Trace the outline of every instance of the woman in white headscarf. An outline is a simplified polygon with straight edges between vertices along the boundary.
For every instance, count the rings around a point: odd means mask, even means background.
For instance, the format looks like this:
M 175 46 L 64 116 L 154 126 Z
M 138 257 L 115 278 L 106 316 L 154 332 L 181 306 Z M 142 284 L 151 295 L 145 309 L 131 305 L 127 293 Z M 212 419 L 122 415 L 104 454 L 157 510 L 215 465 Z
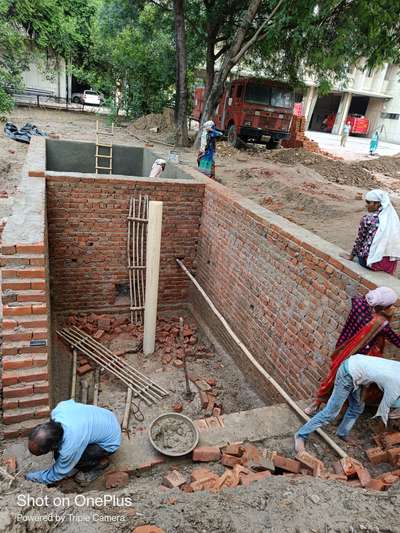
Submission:
M 357 236 L 350 257 L 352 261 L 356 256 L 360 264 L 365 267 L 375 271 L 383 271 L 389 274 L 394 275 L 400 255 L 400 221 L 387 193 L 379 189 L 370 190 L 365 196 L 368 213 L 362 217 L 359 227 Z
M 200 150 L 198 154 L 197 161 L 199 169 L 202 173 L 213 179 L 216 179 L 215 174 L 215 165 L 214 156 L 216 149 L 216 138 L 223 135 L 222 133 L 216 130 L 214 122 L 210 120 L 204 123 L 201 136 Z
M 149 177 L 155 178 L 159 177 L 164 170 L 166 165 L 166 161 L 163 159 L 156 159 L 152 166 L 151 171 Z

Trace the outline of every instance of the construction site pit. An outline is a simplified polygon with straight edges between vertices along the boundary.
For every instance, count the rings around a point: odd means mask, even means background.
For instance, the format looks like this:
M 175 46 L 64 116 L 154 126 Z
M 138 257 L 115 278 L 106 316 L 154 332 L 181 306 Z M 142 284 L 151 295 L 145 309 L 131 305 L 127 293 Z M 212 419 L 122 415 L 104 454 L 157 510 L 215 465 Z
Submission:
M 252 532 L 400 532 L 398 515 L 400 467 L 400 432 L 395 423 L 384 429 L 368 409 L 353 430 L 356 446 L 336 439 L 334 424 L 326 432 L 350 456 L 339 461 L 337 453 L 316 434 L 307 443 L 307 454 L 295 456 L 292 437 L 303 422 L 261 375 L 203 296 L 176 262 L 177 258 L 198 279 L 232 327 L 270 373 L 303 407 L 326 369 L 330 349 L 347 308 L 336 300 L 336 287 L 343 302 L 349 288 L 365 290 L 372 279 L 364 279 L 357 266 L 343 268 L 337 249 L 277 216 L 188 169 L 170 162 L 162 179 L 147 178 L 156 154 L 146 148 L 120 146 L 115 175 L 94 174 L 95 143 L 32 139 L 18 201 L 3 233 L 4 280 L 10 286 L 3 298 L 7 319 L 3 363 L 15 356 L 19 365 L 3 372 L 5 434 L 8 440 L 2 442 L 2 466 L 22 474 L 11 482 L 1 480 L 0 531 L 28 532 L 16 515 L 37 516 L 38 504 L 16 504 L 16 495 L 24 491 L 36 498 L 48 493 L 54 498 L 45 511 L 60 514 L 55 501 L 64 496 L 70 518 L 58 522 L 59 531 L 75 531 L 80 519 L 88 531 L 110 531 L 108 521 L 123 523 L 123 530 L 157 525 L 165 533 L 238 532 L 245 528 Z M 50 489 L 24 480 L 22 473 L 51 466 L 52 456 L 32 457 L 26 448 L 26 436 L 35 424 L 48 420 L 52 406 L 70 397 L 74 347 L 59 335 L 70 328 L 84 332 L 120 361 L 127 363 L 168 393 L 150 403 L 133 396 L 129 420 L 121 445 L 102 476 L 85 488 L 69 477 Z M 131 319 L 126 289 L 128 280 L 126 249 L 129 198 L 144 195 L 164 203 L 155 351 L 149 355 L 143 355 L 143 325 Z M 122 423 L 126 404 L 127 385 L 78 349 L 75 401 L 93 402 L 99 374 L 97 405 L 112 410 Z M 199 433 L 199 444 L 191 454 L 171 458 L 156 451 L 147 433 L 152 420 L 168 412 L 182 413 L 192 420 Z M 100 508 L 103 519 L 85 520 L 84 510 Z M 298 348 L 299 332 L 308 325 L 313 335 Z M 330 328 L 322 334 L 321 317 L 329 306 Z M 332 284 L 316 299 L 315 291 L 323 289 L 321 278 Z M 305 279 L 294 290 L 296 268 Z M 33 389 L 26 397 L 17 392 L 24 387 Z M 26 345 L 23 335 L 32 329 L 33 334 Z M 279 286 L 275 301 L 268 293 Z M 53 526 L 47 521 L 42 531 L 52 531 Z M 268 267 L 258 262 L 265 253 Z M 292 294 L 299 301 L 290 308 Z M 243 254 L 245 267 L 237 263 Z M 306 286 L 310 293 L 298 295 Z M 30 357 L 28 370 L 22 363 Z

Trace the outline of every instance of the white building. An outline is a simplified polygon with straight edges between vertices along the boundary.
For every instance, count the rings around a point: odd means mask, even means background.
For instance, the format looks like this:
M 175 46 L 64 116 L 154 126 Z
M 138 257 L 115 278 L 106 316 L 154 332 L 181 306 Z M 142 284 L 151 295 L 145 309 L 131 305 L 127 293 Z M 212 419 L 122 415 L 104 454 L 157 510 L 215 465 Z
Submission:
M 303 100 L 304 112 L 307 120 L 306 129 L 319 131 L 323 120 L 328 114 L 336 113 L 336 119 L 331 133 L 340 134 L 348 115 L 353 114 L 363 115 L 369 119 L 369 127 L 368 136 L 372 135 L 377 128 L 381 133 L 381 139 L 389 142 L 400 143 L 400 67 L 386 63 L 382 68 L 370 70 L 364 69 L 364 65 L 360 65 L 351 72 L 348 82 L 343 86 L 336 86 L 327 96 L 319 96 L 316 84 L 310 79 L 305 81 L 308 88 Z

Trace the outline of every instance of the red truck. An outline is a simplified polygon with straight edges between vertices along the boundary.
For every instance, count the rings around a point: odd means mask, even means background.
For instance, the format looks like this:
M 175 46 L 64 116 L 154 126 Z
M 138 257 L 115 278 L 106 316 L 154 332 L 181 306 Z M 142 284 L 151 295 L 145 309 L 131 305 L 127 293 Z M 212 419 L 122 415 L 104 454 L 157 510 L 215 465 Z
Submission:
M 350 134 L 359 135 L 367 135 L 369 127 L 369 120 L 365 116 L 357 114 L 351 114 L 347 116 L 346 123 L 350 122 L 351 127 Z M 336 118 L 336 113 L 332 113 L 326 117 L 325 124 L 323 123 L 325 127 L 323 131 L 327 132 L 331 132 L 335 122 Z
M 232 146 L 238 147 L 242 142 L 266 144 L 270 148 L 278 146 L 281 140 L 290 137 L 289 131 L 293 115 L 294 101 L 294 94 L 292 90 L 282 83 L 251 78 L 241 78 L 231 82 L 225 89 L 219 103 L 214 121 L 217 127 L 226 133 L 228 142 Z M 196 88 L 194 96 L 194 108 L 192 114 L 193 118 L 200 121 L 204 106 L 204 88 Z

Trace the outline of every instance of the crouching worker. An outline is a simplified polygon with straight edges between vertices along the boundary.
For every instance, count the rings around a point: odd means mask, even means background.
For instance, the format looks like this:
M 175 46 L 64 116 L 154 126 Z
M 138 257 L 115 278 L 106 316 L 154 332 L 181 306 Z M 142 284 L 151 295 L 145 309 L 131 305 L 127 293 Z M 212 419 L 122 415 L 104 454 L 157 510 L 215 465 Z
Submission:
M 73 400 L 61 401 L 52 412 L 50 421 L 37 426 L 30 432 L 28 446 L 32 454 L 38 456 L 53 452 L 55 463 L 48 469 L 27 474 L 26 479 L 49 485 L 54 483 L 66 477 L 70 477 L 76 473 L 75 479 L 78 483 L 86 484 L 96 479 L 109 464 L 108 456 L 115 452 L 121 444 L 121 430 L 118 420 L 111 411 L 96 406 L 77 403 Z
M 384 393 L 375 416 L 380 416 L 386 425 L 391 407 L 397 407 L 397 401 L 400 396 L 400 362 L 366 355 L 357 354 L 350 357 L 341 364 L 337 373 L 332 394 L 325 407 L 309 420 L 295 435 L 295 448 L 297 452 L 304 450 L 304 442 L 312 432 L 334 420 L 338 415 L 346 400 L 348 400 L 349 405 L 341 422 L 336 431 L 337 436 L 345 440 L 349 440 L 348 436 L 356 421 L 365 408 L 361 393 L 361 386 L 375 383 Z

